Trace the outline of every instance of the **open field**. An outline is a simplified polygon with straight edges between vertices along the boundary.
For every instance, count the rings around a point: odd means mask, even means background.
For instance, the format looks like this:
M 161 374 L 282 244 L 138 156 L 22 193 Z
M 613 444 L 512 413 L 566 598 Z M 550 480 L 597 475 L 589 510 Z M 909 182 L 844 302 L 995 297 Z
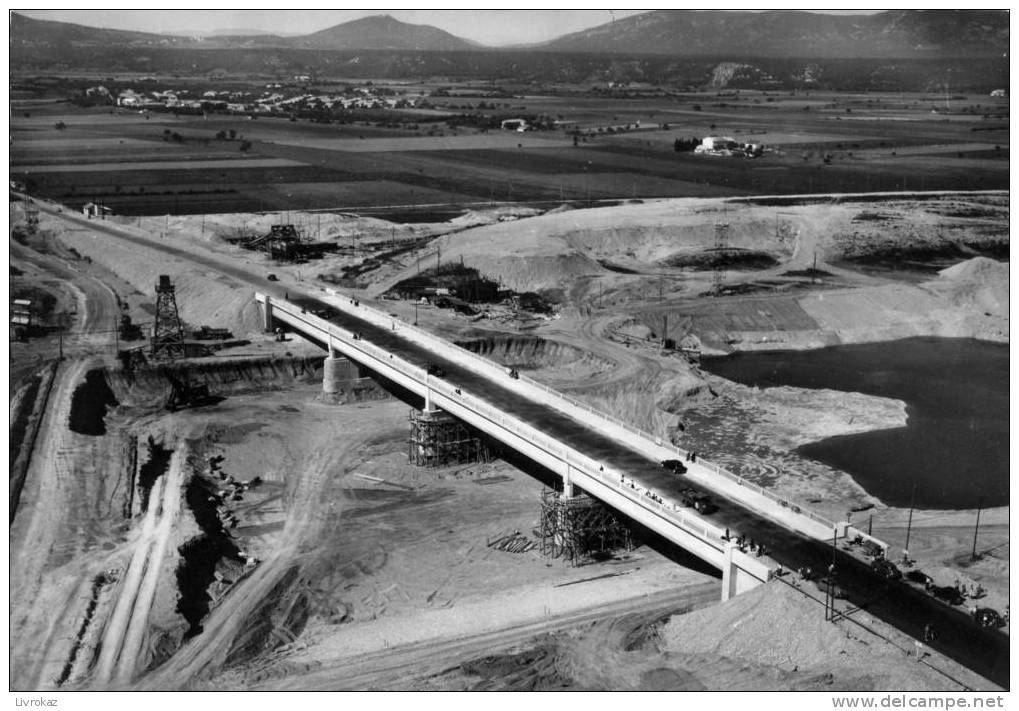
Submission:
M 1009 135 L 1001 101 L 979 96 L 955 96 L 948 107 L 931 94 L 731 93 L 632 99 L 550 94 L 516 97 L 507 111 L 560 117 L 562 129 L 522 133 L 494 130 L 483 133 L 469 124 L 451 127 L 465 111 L 487 116 L 494 112 L 473 108 L 468 99 L 438 100 L 429 123 L 413 123 L 423 117 L 419 110 L 390 110 L 386 122 L 362 120 L 352 113 L 345 124 L 210 114 L 206 117 L 103 109 L 84 110 L 64 105 L 34 105 L 12 113 L 11 179 L 26 182 L 36 193 L 71 202 L 100 197 L 119 214 L 189 214 L 213 211 L 304 209 L 445 203 L 454 207 L 483 202 L 572 201 L 751 194 L 1005 188 L 1008 184 Z M 766 146 L 766 154 L 754 160 L 676 153 L 674 140 L 718 134 Z M 190 198 L 185 183 L 213 183 L 228 194 Z M 301 183 L 356 182 L 334 194 L 320 186 L 302 190 Z M 257 166 L 293 169 L 298 174 L 258 173 Z M 235 139 L 216 139 L 217 133 L 234 130 Z M 240 141 L 251 143 L 241 160 Z M 139 200 L 139 188 L 151 195 Z M 287 190 L 272 187 L 287 182 Z

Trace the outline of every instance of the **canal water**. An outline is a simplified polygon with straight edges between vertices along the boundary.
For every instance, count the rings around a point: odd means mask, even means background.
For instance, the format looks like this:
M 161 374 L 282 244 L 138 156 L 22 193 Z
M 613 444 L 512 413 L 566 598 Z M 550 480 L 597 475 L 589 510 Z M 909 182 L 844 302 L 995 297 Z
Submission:
M 914 484 L 917 508 L 960 509 L 1008 505 L 1008 407 L 1009 397 L 1008 346 L 970 339 L 921 337 L 881 343 L 839 346 L 810 351 L 740 353 L 720 358 L 702 359 L 704 369 L 730 380 L 757 387 L 789 386 L 859 392 L 903 400 L 907 405 L 908 422 L 905 427 L 829 438 L 800 447 L 798 453 L 849 473 L 867 491 L 891 506 L 908 507 Z

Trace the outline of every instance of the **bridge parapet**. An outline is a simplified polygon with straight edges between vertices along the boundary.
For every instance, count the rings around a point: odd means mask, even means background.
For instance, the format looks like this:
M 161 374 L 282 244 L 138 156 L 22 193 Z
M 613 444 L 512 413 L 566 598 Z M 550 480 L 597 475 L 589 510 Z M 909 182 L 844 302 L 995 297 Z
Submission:
M 688 463 L 688 476 L 693 480 L 724 495 L 744 503 L 772 519 L 817 539 L 829 541 L 833 530 L 843 528 L 832 521 L 743 478 L 698 455 L 696 463 Z M 687 459 L 690 452 L 580 401 L 521 374 L 512 386 L 528 398 L 550 406 L 569 416 L 625 443 L 632 449 L 654 460 Z M 430 349 L 486 377 L 506 378 L 505 368 L 495 362 L 373 307 L 327 287 L 322 290 L 332 298 L 327 302 L 339 309 L 380 326 L 398 330 L 401 336 Z

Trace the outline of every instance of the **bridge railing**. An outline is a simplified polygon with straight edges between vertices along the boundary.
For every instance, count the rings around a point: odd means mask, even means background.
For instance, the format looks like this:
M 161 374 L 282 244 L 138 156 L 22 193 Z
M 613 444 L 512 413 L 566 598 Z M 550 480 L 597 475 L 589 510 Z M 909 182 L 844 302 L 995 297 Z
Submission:
M 472 351 L 394 316 L 342 294 L 331 288 L 323 288 L 326 293 L 339 299 L 337 306 L 384 326 L 388 321 L 395 325 L 399 320 L 399 330 L 411 332 L 431 348 L 451 354 L 461 362 L 467 361 L 481 368 L 487 374 L 499 373 L 505 375 L 506 368 Z M 524 374 L 518 374 L 519 381 L 544 393 L 551 398 L 578 410 L 593 418 L 620 429 L 634 436 L 647 448 L 655 447 L 661 459 L 675 458 L 687 459 L 690 452 L 653 434 L 597 409 L 589 404 L 576 399 L 535 380 Z M 836 527 L 836 523 L 812 511 L 805 509 L 765 488 L 750 482 L 713 462 L 702 459 L 698 454 L 697 461 L 707 472 L 761 497 L 794 515 L 808 519 L 829 532 Z M 568 415 L 574 415 L 566 410 L 561 410 Z
M 717 550 L 722 548 L 724 528 L 714 526 L 701 519 L 686 515 L 680 502 L 640 486 L 634 481 L 627 482 L 623 473 L 600 464 L 582 453 L 542 433 L 530 425 L 492 406 L 488 402 L 469 393 L 457 392 L 458 388 L 442 379 L 430 376 L 425 368 L 409 363 L 382 348 L 312 314 L 295 313 L 299 307 L 274 303 L 274 308 L 281 307 L 288 320 L 302 322 L 312 329 L 325 333 L 335 341 L 410 377 L 429 390 L 474 412 L 509 432 L 552 454 L 563 462 L 647 510 L 680 527 Z M 661 501 L 651 498 L 652 494 L 661 497 Z

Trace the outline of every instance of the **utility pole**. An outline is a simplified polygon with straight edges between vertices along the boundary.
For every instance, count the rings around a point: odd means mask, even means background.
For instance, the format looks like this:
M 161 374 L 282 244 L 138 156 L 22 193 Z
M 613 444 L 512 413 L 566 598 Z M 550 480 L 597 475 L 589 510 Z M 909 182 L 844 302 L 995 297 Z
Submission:
M 909 550 L 908 552 L 911 528 L 911 524 L 917 486 L 914 482 L 912 488 L 909 512 L 905 544 L 903 556 L 903 563 L 906 564 L 909 560 Z
M 978 501 L 975 530 L 974 531 L 973 543 L 971 555 L 971 560 L 977 560 L 980 558 L 977 554 L 977 542 L 982 504 L 982 496 Z
M 437 246 L 437 258 L 436 277 L 440 276 L 439 275 L 441 260 L 441 246 Z
M 826 587 L 826 599 L 825 603 L 826 611 L 826 621 L 835 622 L 835 565 L 837 553 L 837 539 L 838 529 L 834 526 L 832 541 L 832 562 L 828 569 L 828 584 Z

